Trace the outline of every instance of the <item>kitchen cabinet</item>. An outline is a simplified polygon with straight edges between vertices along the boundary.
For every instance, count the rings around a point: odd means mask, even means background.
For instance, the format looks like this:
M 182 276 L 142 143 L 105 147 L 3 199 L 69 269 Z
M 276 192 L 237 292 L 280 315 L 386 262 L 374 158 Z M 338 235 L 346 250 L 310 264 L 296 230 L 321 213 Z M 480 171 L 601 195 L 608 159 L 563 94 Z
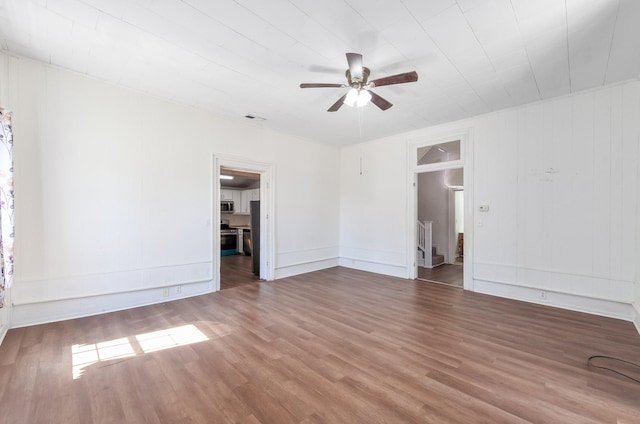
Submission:
M 236 190 L 222 189 L 220 191 L 220 200 L 223 201 L 228 201 L 233 200 L 233 192 Z
M 250 215 L 250 201 L 259 200 L 260 194 L 260 189 L 253 189 L 251 190 L 245 190 L 241 191 L 241 198 L 239 203 L 236 203 L 236 213 L 239 214 Z
M 241 194 L 241 198 L 240 209 L 238 209 L 238 213 L 243 214 L 249 214 L 249 212 L 250 190 L 243 190 Z
M 236 212 L 241 206 L 242 200 L 242 191 L 238 190 L 231 190 L 232 192 L 232 199 L 234 202 L 234 206 Z

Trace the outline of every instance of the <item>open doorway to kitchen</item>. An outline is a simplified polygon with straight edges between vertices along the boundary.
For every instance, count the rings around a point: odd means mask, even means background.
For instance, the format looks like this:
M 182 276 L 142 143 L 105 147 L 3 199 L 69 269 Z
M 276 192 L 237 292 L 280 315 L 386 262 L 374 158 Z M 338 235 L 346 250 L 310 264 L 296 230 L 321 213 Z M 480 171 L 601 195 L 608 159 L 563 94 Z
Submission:
M 260 180 L 260 173 L 237 170 L 224 167 L 220 167 L 220 232 L 220 290 L 260 282 L 259 256 L 260 251 L 252 246 L 258 242 L 260 228 L 259 224 Z
M 473 237 L 472 228 L 473 213 L 472 198 L 472 153 L 468 133 L 457 133 L 448 137 L 429 140 L 416 140 L 411 145 L 411 153 L 408 158 L 410 173 L 409 212 L 410 234 L 408 235 L 409 277 L 473 290 L 471 249 Z
M 235 159 L 214 158 L 214 172 L 213 197 L 214 201 L 213 250 L 214 289 L 219 290 L 226 289 L 273 279 L 273 241 L 272 210 L 273 206 L 271 165 Z

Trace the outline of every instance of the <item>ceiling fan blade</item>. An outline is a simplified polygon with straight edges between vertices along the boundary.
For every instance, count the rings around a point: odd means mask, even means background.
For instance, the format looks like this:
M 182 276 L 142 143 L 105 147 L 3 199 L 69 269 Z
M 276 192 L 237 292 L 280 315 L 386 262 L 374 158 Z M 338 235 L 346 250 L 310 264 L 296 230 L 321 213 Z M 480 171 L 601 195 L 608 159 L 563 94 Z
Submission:
M 326 111 L 330 112 L 334 112 L 338 110 L 343 104 L 345 99 L 347 96 L 347 94 L 345 94 L 335 103 Z
M 414 82 L 418 80 L 418 76 L 416 71 L 409 72 L 381 78 L 369 82 L 370 87 L 376 87 L 388 85 L 398 84 L 405 83 Z
M 319 73 L 339 74 L 343 72 L 344 72 L 344 68 L 340 67 L 341 68 L 321 65 L 311 65 L 307 68 L 310 72 Z
M 370 90 L 369 89 L 369 93 L 371 94 L 371 102 L 375 104 L 377 106 L 382 110 L 384 111 L 388 109 L 394 105 L 388 101 Z
M 362 55 L 357 53 L 346 53 L 347 60 L 349 65 L 349 69 L 352 80 L 356 81 L 362 81 L 363 75 L 363 68 Z
M 325 88 L 330 87 L 341 88 L 345 87 L 345 84 L 329 83 L 301 83 L 299 88 Z

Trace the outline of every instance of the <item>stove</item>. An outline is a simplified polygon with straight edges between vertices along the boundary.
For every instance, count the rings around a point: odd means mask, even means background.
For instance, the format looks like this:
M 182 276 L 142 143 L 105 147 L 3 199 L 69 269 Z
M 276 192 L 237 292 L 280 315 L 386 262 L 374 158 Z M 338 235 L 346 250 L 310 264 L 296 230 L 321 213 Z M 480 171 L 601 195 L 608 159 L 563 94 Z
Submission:
M 237 235 L 238 231 L 237 229 L 233 228 L 233 229 L 229 227 L 229 225 L 225 223 L 221 223 L 220 228 L 220 234 L 223 235 Z
M 221 224 L 220 229 L 220 235 L 221 249 L 220 247 L 221 256 L 233 255 L 237 255 L 238 239 L 238 230 L 229 228 L 229 224 Z

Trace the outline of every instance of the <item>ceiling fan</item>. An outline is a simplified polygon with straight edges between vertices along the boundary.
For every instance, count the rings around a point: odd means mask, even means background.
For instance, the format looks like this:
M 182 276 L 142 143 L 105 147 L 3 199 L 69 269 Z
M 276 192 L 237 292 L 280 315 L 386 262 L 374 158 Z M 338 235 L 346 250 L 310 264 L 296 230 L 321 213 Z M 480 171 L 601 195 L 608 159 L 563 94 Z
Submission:
M 344 104 L 351 106 L 363 106 L 370 101 L 384 111 L 390 108 L 393 104 L 370 90 L 375 87 L 413 82 L 418 81 L 418 76 L 415 71 L 389 76 L 369 81 L 370 69 L 362 65 L 362 55 L 357 53 L 345 53 L 349 67 L 345 73 L 347 80 L 347 84 L 331 83 L 304 83 L 300 84 L 300 88 L 343 88 L 350 87 L 352 88 L 327 110 L 329 112 L 335 112 Z

